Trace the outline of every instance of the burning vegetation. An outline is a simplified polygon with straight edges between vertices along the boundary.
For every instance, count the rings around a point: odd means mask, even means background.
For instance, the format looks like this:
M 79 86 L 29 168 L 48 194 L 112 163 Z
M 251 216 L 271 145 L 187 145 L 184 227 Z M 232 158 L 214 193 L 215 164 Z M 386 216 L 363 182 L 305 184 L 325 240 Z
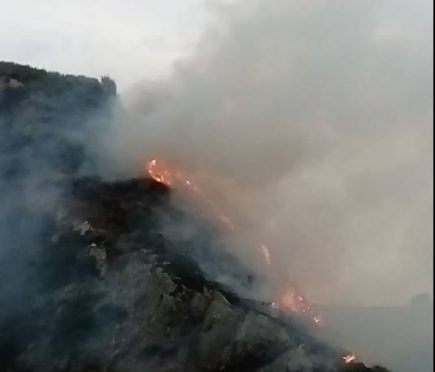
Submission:
M 2 248 L 0 256 L 0 366 L 6 372 L 53 371 L 77 372 L 94 371 L 210 372 L 369 371 L 385 371 L 380 367 L 369 368 L 357 362 L 354 354 L 325 344 L 312 335 L 304 319 L 315 325 L 323 324 L 322 316 L 292 282 L 278 290 L 273 302 L 262 301 L 244 296 L 263 279 L 225 249 L 222 233 L 238 234 L 237 224 L 192 180 L 183 173 L 156 159 L 146 164 L 146 177 L 121 181 L 104 181 L 96 175 L 88 152 L 91 129 L 96 112 L 108 120 L 107 103 L 114 99 L 116 90 L 111 82 L 63 76 L 12 64 L 0 64 L 0 79 L 9 83 L 0 86 L 1 176 L 0 192 L 4 202 L 0 208 Z M 214 223 L 198 215 L 195 209 L 179 205 L 171 196 L 174 190 L 182 190 L 209 212 Z M 272 249 L 262 241 L 252 248 L 264 262 L 264 267 L 273 272 L 275 264 Z M 23 108 L 33 114 L 21 117 Z

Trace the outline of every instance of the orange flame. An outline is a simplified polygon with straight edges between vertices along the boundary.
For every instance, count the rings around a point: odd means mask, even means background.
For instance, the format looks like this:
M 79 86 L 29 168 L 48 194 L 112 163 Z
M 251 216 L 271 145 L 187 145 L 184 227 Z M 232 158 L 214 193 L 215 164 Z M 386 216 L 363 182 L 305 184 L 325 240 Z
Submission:
M 192 180 L 188 178 L 179 170 L 171 170 L 169 166 L 161 160 L 153 159 L 147 163 L 146 169 L 149 176 L 157 182 L 161 183 L 169 187 L 174 187 L 190 191 L 190 193 L 202 201 L 212 212 L 216 219 L 222 223 L 226 228 L 232 231 L 236 231 L 236 227 L 233 221 L 221 211 L 219 207 L 211 199 L 207 197 L 197 185 Z M 317 326 L 322 326 L 324 322 L 321 314 L 313 308 L 313 307 L 301 293 L 301 291 L 290 281 L 284 293 L 279 296 L 280 298 L 271 302 L 270 306 L 272 310 L 287 311 L 297 313 L 303 317 L 309 319 Z M 266 244 L 262 243 L 260 245 L 262 255 L 266 264 L 273 269 L 271 252 L 269 248 Z M 350 364 L 357 361 L 357 357 L 354 353 L 350 352 L 341 358 L 345 364 Z

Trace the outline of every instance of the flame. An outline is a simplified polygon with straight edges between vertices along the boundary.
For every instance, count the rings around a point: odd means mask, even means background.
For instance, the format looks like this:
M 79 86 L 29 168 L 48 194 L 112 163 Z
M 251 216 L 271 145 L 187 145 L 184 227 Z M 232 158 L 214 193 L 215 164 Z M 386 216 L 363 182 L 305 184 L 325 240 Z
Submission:
M 192 180 L 183 174 L 180 170 L 172 169 L 162 160 L 153 159 L 147 163 L 146 169 L 149 176 L 157 182 L 161 183 L 167 186 L 186 190 L 203 204 L 207 206 L 218 221 L 229 230 L 236 231 L 236 227 L 233 221 L 221 211 L 219 207 L 209 198 L 201 190 Z M 322 325 L 323 321 L 320 314 L 316 312 L 294 284 L 289 283 L 284 293 L 279 296 L 280 298 L 272 302 L 271 307 L 282 311 L 298 313 L 305 318 L 309 319 L 312 323 L 318 326 Z M 260 245 L 262 255 L 266 264 L 273 270 L 271 251 L 266 244 L 262 243 Z
M 315 325 L 319 326 L 323 325 L 323 319 L 320 313 L 317 312 L 309 302 L 301 293 L 296 286 L 291 282 L 285 293 L 281 295 L 280 301 L 281 307 L 293 312 L 301 314 L 305 317 L 312 320 Z
M 216 219 L 227 229 L 232 231 L 236 231 L 236 226 L 232 220 L 220 210 L 216 203 L 212 200 L 189 178 L 183 174 L 180 170 L 172 169 L 162 160 L 153 159 L 147 163 L 146 170 L 149 176 L 157 182 L 170 187 L 182 189 L 189 191 L 191 195 L 194 195 L 200 202 L 208 207 Z M 285 290 L 280 293 L 275 300 L 270 303 L 271 310 L 275 310 L 296 313 L 312 322 L 315 326 L 321 326 L 324 324 L 323 317 L 303 295 L 296 285 L 290 280 Z M 260 251 L 265 262 L 270 269 L 274 270 L 271 252 L 269 248 L 265 243 L 260 243 Z M 357 361 L 356 353 L 350 352 L 340 357 L 346 365 Z
M 154 180 L 167 186 L 172 186 L 173 182 L 174 182 L 174 178 L 172 174 L 166 166 L 161 162 L 154 159 L 149 162 L 147 166 L 147 171 L 150 177 L 154 179 Z
M 214 216 L 217 216 L 217 220 L 228 229 L 234 231 L 236 230 L 235 226 L 232 220 L 222 212 L 218 206 L 202 192 L 198 185 L 195 184 L 193 180 L 184 175 L 180 170 L 173 170 L 162 160 L 153 159 L 147 163 L 146 169 L 149 176 L 156 181 L 170 187 L 187 190 L 192 195 L 203 204 L 208 206 Z

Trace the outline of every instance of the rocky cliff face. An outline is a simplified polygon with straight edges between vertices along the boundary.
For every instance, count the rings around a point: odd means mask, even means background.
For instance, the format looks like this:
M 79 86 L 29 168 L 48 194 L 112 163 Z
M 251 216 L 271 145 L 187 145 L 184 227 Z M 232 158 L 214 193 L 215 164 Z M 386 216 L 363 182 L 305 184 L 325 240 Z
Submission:
M 1 65 L 0 128 L 1 132 L 0 193 L 3 201 L 0 209 L 0 369 L 8 372 L 23 371 L 83 371 L 218 372 L 254 371 L 261 372 L 315 371 L 383 371 L 379 368 L 370 369 L 361 364 L 343 365 L 340 352 L 316 340 L 297 319 L 278 312 L 265 303 L 243 298 L 238 288 L 249 290 L 259 279 L 225 250 L 218 233 L 195 213 L 177 204 L 168 188 L 149 179 L 106 182 L 91 175 L 92 167 L 87 167 L 87 177 L 81 171 L 86 161 L 86 140 L 69 134 L 80 132 L 88 118 L 104 107 L 116 90 L 111 83 L 49 74 L 15 65 Z M 189 235 L 177 234 L 177 226 L 190 225 Z M 221 277 L 231 277 L 232 288 Z M 52 95 L 52 82 L 58 90 Z

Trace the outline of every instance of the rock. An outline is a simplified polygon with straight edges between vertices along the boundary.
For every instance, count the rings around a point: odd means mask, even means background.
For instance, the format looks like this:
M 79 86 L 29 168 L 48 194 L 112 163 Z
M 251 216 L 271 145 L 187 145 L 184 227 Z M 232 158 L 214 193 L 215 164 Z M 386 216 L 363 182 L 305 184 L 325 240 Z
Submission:
M 225 370 L 231 371 L 246 370 L 253 370 L 272 362 L 281 354 L 295 346 L 290 340 L 285 328 L 279 325 L 272 319 L 261 314 L 249 312 L 239 327 L 231 344 L 224 355 L 224 360 Z
M 225 298 L 225 297 L 215 291 L 211 304 L 208 309 L 200 330 L 198 345 L 198 354 L 199 366 L 205 371 L 220 371 L 223 367 L 223 356 L 230 344 L 238 326 L 242 318 L 241 314 L 234 310 Z

